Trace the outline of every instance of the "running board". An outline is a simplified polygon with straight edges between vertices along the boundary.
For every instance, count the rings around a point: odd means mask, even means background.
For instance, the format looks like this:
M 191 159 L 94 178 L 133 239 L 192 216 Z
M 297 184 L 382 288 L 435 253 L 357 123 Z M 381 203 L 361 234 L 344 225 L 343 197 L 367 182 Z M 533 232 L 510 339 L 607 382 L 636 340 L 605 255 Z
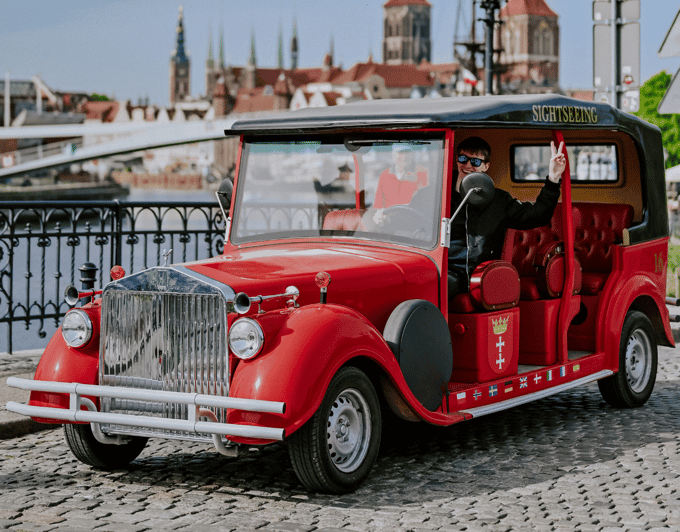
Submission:
M 460 411 L 457 413 L 470 414 L 474 418 L 501 411 L 517 406 L 553 395 L 572 388 L 576 387 L 613 375 L 613 371 L 609 370 L 602 370 L 598 372 L 581 378 L 576 380 L 542 390 L 523 396 L 511 399 L 498 403 Z

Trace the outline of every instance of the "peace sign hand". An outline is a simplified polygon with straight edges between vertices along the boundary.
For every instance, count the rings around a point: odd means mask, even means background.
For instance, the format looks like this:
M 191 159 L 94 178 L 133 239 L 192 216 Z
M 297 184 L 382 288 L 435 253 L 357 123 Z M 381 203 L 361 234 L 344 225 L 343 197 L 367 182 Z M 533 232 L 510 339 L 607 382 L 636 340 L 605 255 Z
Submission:
M 562 175 L 566 168 L 566 158 L 563 150 L 564 146 L 564 142 L 560 142 L 559 148 L 556 150 L 553 140 L 551 142 L 551 157 L 549 165 L 549 180 L 555 183 L 559 183 Z

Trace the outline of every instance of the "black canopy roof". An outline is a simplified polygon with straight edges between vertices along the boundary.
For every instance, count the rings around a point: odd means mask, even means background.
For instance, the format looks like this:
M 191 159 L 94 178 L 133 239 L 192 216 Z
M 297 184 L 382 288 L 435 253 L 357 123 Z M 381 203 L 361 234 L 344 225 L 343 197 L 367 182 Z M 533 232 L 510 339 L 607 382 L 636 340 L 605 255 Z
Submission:
M 390 99 L 354 102 L 349 104 L 322 108 L 308 108 L 284 113 L 237 121 L 226 134 L 270 135 L 275 134 L 308 134 L 322 132 L 375 129 L 404 129 L 430 127 L 518 127 L 559 129 L 598 128 L 624 129 L 632 132 L 638 129 L 655 129 L 656 127 L 606 104 L 584 101 L 553 94 L 539 95 L 523 95 L 489 96 L 413 99 Z
M 517 95 L 407 99 L 391 99 L 355 102 L 345 105 L 322 108 L 310 108 L 237 121 L 225 134 L 251 137 L 289 135 L 310 135 L 322 133 L 349 133 L 374 130 L 472 127 L 477 128 L 530 128 L 566 130 L 603 129 L 624 131 L 631 137 L 639 153 L 645 210 L 642 223 L 629 230 L 631 244 L 668 235 L 663 147 L 659 128 L 632 115 L 620 111 L 607 104 L 585 101 L 554 94 L 539 95 Z

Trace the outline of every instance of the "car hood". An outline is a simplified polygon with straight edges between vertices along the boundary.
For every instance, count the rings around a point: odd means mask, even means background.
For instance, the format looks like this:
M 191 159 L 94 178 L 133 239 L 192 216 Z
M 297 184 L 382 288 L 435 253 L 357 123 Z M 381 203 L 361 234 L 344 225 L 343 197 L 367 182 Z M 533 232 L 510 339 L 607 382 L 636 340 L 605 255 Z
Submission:
M 379 327 L 383 327 L 392 309 L 401 302 L 408 299 L 427 299 L 438 305 L 439 291 L 439 271 L 433 260 L 424 253 L 416 251 L 355 245 L 318 247 L 311 245 L 282 245 L 232 251 L 227 255 L 183 265 L 187 268 L 228 286 L 237 293 L 244 292 L 250 297 L 283 294 L 287 287 L 293 285 L 301 291 L 297 302 L 302 305 L 320 302 L 320 291 L 314 282 L 317 272 L 327 272 L 331 277 L 327 298 L 328 302 L 346 305 L 362 313 Z M 282 300 L 263 303 L 263 310 L 282 307 Z

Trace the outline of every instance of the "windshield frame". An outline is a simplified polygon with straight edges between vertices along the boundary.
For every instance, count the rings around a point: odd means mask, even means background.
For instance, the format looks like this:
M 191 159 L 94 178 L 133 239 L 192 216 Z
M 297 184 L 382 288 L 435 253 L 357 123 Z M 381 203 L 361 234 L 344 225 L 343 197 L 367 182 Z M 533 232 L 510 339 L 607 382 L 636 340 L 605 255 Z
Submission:
M 377 131 L 361 133 L 324 135 L 248 136 L 242 138 L 238 175 L 236 181 L 229 240 L 234 245 L 286 240 L 308 240 L 348 238 L 374 242 L 404 245 L 426 250 L 435 249 L 439 243 L 440 220 L 442 215 L 442 194 L 445 178 L 444 174 L 447 144 L 445 130 L 411 131 L 396 132 Z M 272 150 L 276 156 L 296 154 L 294 147 L 305 147 L 316 146 L 316 153 L 327 153 L 328 149 L 334 154 L 352 158 L 354 162 L 351 180 L 355 188 L 351 202 L 330 204 L 330 209 L 322 213 L 321 203 L 289 201 L 285 203 L 266 201 L 255 202 L 252 195 L 255 190 L 260 195 L 264 188 L 254 189 L 252 168 L 257 162 L 256 157 L 266 153 L 268 147 L 289 147 L 290 152 Z M 376 183 L 375 170 L 369 183 L 363 180 L 372 173 L 365 168 L 364 159 L 377 153 L 387 162 L 387 152 L 395 162 L 396 146 L 402 146 L 421 151 L 414 156 L 420 161 L 427 160 L 425 192 L 419 195 L 426 200 L 413 203 L 427 207 L 419 209 L 420 216 L 410 212 L 408 204 L 391 205 L 383 210 L 389 214 L 411 217 L 425 227 L 412 235 L 405 235 L 406 229 L 389 232 L 383 227 L 373 227 L 377 192 L 370 188 Z M 267 228 L 246 234 L 249 213 L 259 209 L 264 219 L 263 209 L 276 210 L 277 206 L 298 210 L 289 217 L 291 226 L 278 231 Z M 329 212 L 344 209 L 361 211 L 361 228 L 353 229 L 342 228 L 326 229 L 323 225 Z M 292 226 L 294 217 L 299 215 L 310 226 L 297 230 Z M 251 195 L 249 201 L 245 200 L 246 195 Z M 356 194 L 357 186 L 362 192 Z M 314 183 L 317 193 L 320 188 Z M 410 201 L 417 197 L 415 192 Z

